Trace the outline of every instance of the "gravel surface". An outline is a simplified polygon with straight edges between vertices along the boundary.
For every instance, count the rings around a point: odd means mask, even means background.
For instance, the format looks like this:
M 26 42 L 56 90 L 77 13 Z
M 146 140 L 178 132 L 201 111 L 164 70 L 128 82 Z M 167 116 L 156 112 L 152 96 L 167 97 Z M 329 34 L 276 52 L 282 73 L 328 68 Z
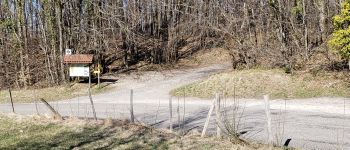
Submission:
M 271 100 L 272 126 L 275 144 L 283 144 L 285 140 L 291 139 L 290 146 L 305 149 L 350 149 L 350 99 L 342 98 L 312 98 L 308 99 L 284 100 Z M 169 128 L 169 92 L 173 89 L 186 84 L 199 80 L 207 78 L 209 75 L 229 70 L 230 64 L 223 64 L 205 67 L 172 71 L 156 72 L 148 72 L 141 74 L 120 75 L 117 82 L 113 85 L 116 89 L 93 96 L 98 118 L 104 118 L 127 119 L 129 116 L 129 109 L 130 89 L 134 90 L 134 109 L 136 121 L 159 128 Z M 246 139 L 265 143 L 267 138 L 266 127 L 266 120 L 263 100 L 255 99 L 240 99 L 238 104 L 228 99 L 223 101 L 226 107 L 226 118 L 232 118 L 232 114 L 233 106 L 239 106 L 238 112 L 239 128 L 239 132 L 247 132 L 240 137 Z M 173 97 L 173 121 L 175 130 L 189 132 L 201 132 L 212 100 L 187 97 Z M 87 96 L 56 102 L 49 103 L 63 115 L 68 116 L 91 117 L 92 115 L 88 97 Z M 32 102 L 27 104 L 15 104 L 16 113 L 28 115 L 36 114 L 36 107 Z M 208 134 L 215 134 L 216 130 L 214 113 L 209 127 Z M 0 111 L 7 113 L 11 111 L 11 104 L 0 104 Z M 38 104 L 38 109 L 40 114 L 50 114 L 43 104 Z

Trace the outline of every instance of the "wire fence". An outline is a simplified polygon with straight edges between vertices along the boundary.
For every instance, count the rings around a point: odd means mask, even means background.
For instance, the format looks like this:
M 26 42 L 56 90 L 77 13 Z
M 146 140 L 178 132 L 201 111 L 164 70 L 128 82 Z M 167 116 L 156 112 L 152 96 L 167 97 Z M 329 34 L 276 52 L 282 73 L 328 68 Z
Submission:
M 289 139 L 288 145 L 294 147 L 299 147 L 307 149 L 326 149 L 341 148 L 345 149 L 350 147 L 350 117 L 347 112 L 350 102 L 345 100 L 323 107 L 331 113 L 323 113 L 322 107 L 318 108 L 312 106 L 312 102 L 305 106 L 310 107 L 310 111 L 300 110 L 296 106 L 288 101 L 279 100 L 269 101 L 271 107 L 269 107 L 271 118 L 271 133 L 268 133 L 268 118 L 266 114 L 266 107 L 264 100 L 260 100 L 250 102 L 245 100 L 237 100 L 221 96 L 220 110 L 219 111 L 222 115 L 220 119 L 223 123 L 221 127 L 224 136 L 234 136 L 228 132 L 234 132 L 239 137 L 248 140 L 252 139 L 259 142 L 268 143 L 269 135 L 272 139 L 271 144 L 280 145 L 285 145 Z M 157 97 L 157 91 L 141 92 L 134 90 L 131 95 L 130 89 L 121 89 L 115 92 L 111 92 L 93 95 L 92 98 L 94 102 L 97 118 L 102 119 L 109 118 L 130 120 L 132 114 L 136 123 L 154 127 L 170 129 L 182 135 L 202 132 L 210 109 L 213 104 L 211 100 L 194 100 L 190 97 Z M 93 118 L 91 103 L 88 96 L 83 96 L 61 101 L 53 101 L 47 100 L 50 105 L 59 113 L 65 117 L 76 117 L 84 119 L 89 119 Z M 2 91 L 1 95 L 3 99 L 7 99 L 6 103 L 0 105 L 0 111 L 6 113 L 10 113 L 14 111 L 19 114 L 30 115 L 51 115 L 50 111 L 43 103 L 39 101 L 39 97 L 32 95 L 28 96 L 29 103 L 17 103 L 13 97 L 14 105 L 11 104 L 10 95 L 7 91 Z M 217 116 L 214 110 L 210 116 L 209 123 L 206 134 L 210 135 L 217 134 L 218 121 Z M 331 110 L 340 108 L 344 110 Z M 131 115 L 131 107 L 134 109 Z M 11 95 L 15 97 L 19 96 Z

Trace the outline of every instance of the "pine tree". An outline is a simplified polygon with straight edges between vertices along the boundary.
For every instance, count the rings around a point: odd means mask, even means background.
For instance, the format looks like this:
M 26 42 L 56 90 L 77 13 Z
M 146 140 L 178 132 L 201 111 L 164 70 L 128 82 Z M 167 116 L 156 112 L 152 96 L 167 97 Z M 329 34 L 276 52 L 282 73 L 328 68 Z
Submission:
M 342 58 L 348 60 L 349 70 L 350 68 L 350 0 L 345 0 L 342 6 L 342 9 L 340 14 L 333 17 L 334 31 L 332 35 L 332 37 L 329 42 L 329 46 L 334 50 L 340 54 Z

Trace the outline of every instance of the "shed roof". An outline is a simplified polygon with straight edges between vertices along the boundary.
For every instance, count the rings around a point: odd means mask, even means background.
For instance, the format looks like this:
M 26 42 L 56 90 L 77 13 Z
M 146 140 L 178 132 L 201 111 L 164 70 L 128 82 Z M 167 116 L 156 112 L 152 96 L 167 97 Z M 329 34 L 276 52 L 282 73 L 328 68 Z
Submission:
M 71 55 L 65 55 L 64 58 L 64 63 L 71 64 L 88 64 L 92 63 L 93 59 L 93 55 L 91 54 L 75 54 Z

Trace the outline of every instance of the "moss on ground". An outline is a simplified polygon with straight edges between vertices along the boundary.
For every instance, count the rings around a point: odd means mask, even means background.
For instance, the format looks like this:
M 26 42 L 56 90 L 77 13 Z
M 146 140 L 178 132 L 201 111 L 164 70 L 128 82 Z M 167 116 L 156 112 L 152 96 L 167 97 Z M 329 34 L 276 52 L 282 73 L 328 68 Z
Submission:
M 183 86 L 172 91 L 171 94 L 176 96 L 180 96 L 184 95 L 189 96 L 205 98 L 211 98 L 217 92 L 223 92 L 227 97 L 248 98 L 260 98 L 265 94 L 269 94 L 272 98 L 277 99 L 281 98 L 285 99 L 296 98 L 329 97 L 350 97 L 350 85 L 348 81 L 346 81 L 346 73 L 329 73 L 325 72 L 315 75 L 308 73 L 297 73 L 293 75 L 287 74 L 280 70 L 272 70 L 252 69 L 250 70 L 235 71 L 224 73 L 222 73 L 211 76 L 207 79 Z

